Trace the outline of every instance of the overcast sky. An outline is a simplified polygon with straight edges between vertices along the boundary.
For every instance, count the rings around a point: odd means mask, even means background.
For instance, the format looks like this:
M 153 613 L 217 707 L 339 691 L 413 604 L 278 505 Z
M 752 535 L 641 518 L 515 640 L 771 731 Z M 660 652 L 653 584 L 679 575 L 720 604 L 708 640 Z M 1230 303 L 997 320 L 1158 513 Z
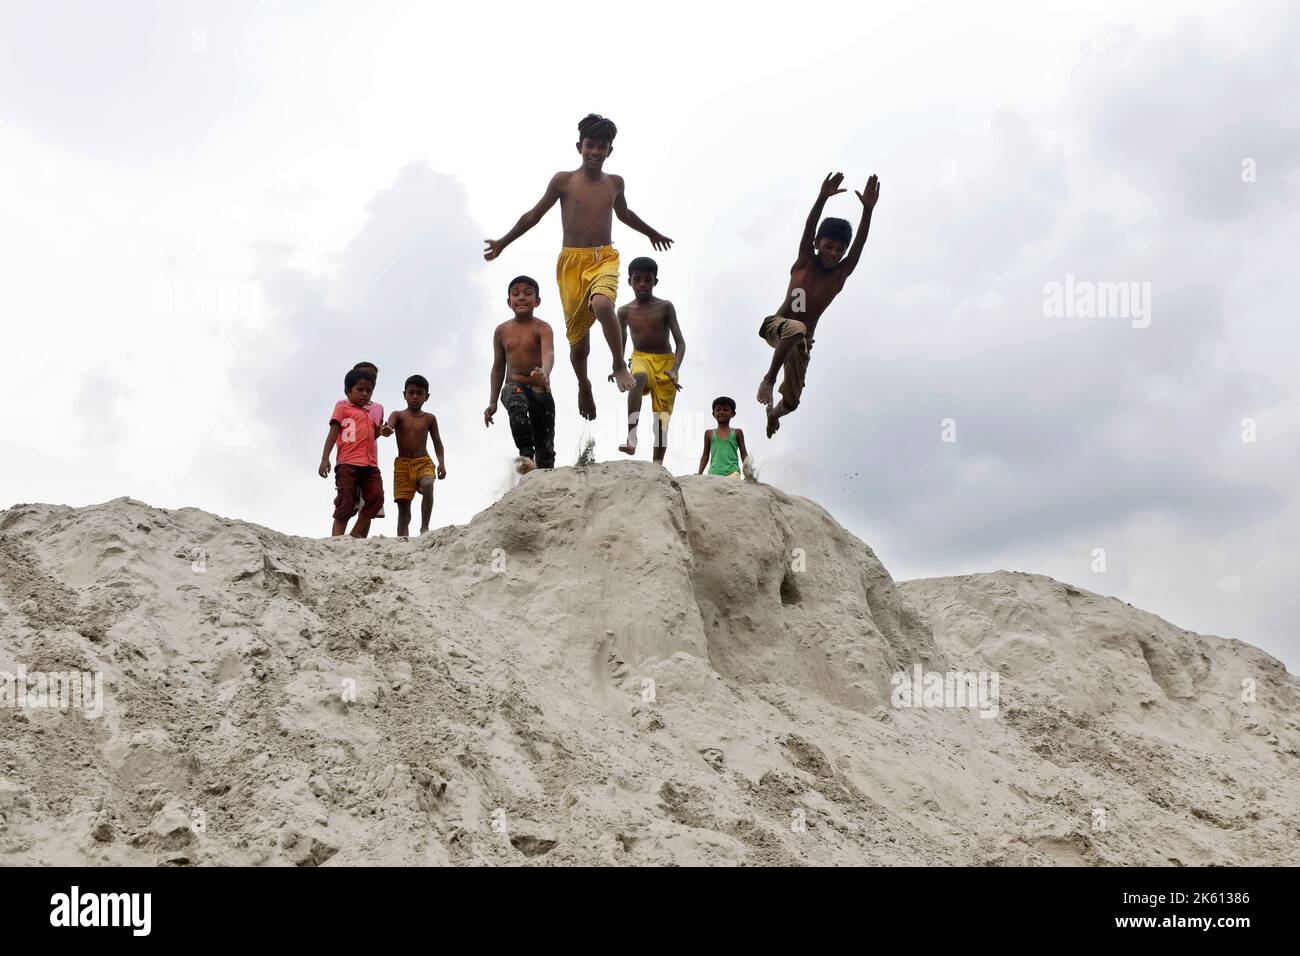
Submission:
M 80 505 L 126 495 L 163 507 L 193 506 L 304 535 L 328 532 L 333 489 L 314 472 L 343 371 L 362 358 L 381 366 L 377 400 L 398 408 L 402 380 L 416 370 L 430 378 L 451 474 L 439 484 L 434 523 L 463 523 L 507 488 L 513 447 L 504 415 L 485 430 L 492 327 L 507 317 L 506 281 L 522 271 L 542 281 L 541 316 L 563 327 L 553 269 L 561 238 L 558 209 L 491 265 L 481 259 L 482 238 L 501 236 L 541 194 L 551 173 L 575 166 L 576 121 L 590 110 L 613 117 L 620 129 L 607 169 L 627 177 L 629 207 L 677 242 L 660 260 L 660 295 L 675 301 L 688 346 L 667 466 L 693 474 L 712 397 L 731 394 L 763 480 L 818 501 L 874 548 L 897 579 L 1008 568 L 1039 572 L 1132 602 L 1192 630 L 1249 640 L 1300 670 L 1300 341 L 1296 249 L 1300 247 L 1300 15 L 1294 5 L 1209 2 L 838 5 L 822 14 L 775 4 L 602 4 L 596 17 L 547 4 L 9 3 L 0 6 L 0 256 L 6 344 L 19 412 L 0 436 L 0 507 L 37 500 Z M 857 189 L 875 172 L 884 185 L 862 264 L 819 327 L 804 404 L 769 443 L 753 393 L 771 355 L 756 327 L 781 301 L 802 222 L 829 170 Z M 555 373 L 559 463 L 571 463 L 586 433 L 602 459 L 618 459 L 620 396 L 598 376 L 596 426 L 577 418 L 575 384 L 562 348 Z M 1096 309 L 1050 307 L 1052 285 L 1080 296 L 1121 282 L 1135 297 Z M 651 252 L 647 239 L 615 223 L 623 260 Z M 850 191 L 826 209 L 857 222 L 859 206 Z

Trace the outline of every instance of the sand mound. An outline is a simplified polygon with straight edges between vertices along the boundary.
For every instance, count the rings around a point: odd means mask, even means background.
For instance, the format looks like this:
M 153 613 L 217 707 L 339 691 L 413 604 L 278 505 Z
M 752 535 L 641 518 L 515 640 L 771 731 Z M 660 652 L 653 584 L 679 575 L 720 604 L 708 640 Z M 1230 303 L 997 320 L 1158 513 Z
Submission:
M 538 863 L 1300 863 L 1300 682 L 1269 656 L 1241 643 L 1190 634 L 1132 607 L 1036 576 L 1003 573 L 895 584 L 873 553 L 816 505 L 763 485 L 669 475 L 645 462 L 535 473 L 469 524 L 410 542 L 301 539 L 191 509 L 163 511 L 126 498 L 85 509 L 25 504 L 0 513 L 0 671 L 103 673 L 102 717 L 55 707 L 0 708 L 0 862 L 181 864 Z M 916 672 L 994 672 L 1000 683 L 996 706 L 894 706 Z

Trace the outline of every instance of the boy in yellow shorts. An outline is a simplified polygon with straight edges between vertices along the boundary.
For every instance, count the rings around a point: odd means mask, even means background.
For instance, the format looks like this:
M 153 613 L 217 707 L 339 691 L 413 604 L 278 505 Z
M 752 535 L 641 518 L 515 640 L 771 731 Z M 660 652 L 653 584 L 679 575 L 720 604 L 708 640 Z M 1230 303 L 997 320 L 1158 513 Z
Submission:
M 398 506 L 398 537 L 408 537 L 411 517 L 411 504 L 417 490 L 422 495 L 421 535 L 429 531 L 434 492 L 434 477 L 445 479 L 444 451 L 435 415 L 422 410 L 429 396 L 429 384 L 422 375 L 412 375 L 406 381 L 404 391 L 407 406 L 406 410 L 394 411 L 389 417 L 388 426 L 396 432 L 398 455 L 394 462 L 394 499 Z M 436 471 L 427 451 L 426 439 L 432 437 L 438 461 Z
M 578 123 L 579 138 L 576 147 L 583 160 L 579 169 L 554 174 L 541 200 L 500 240 L 485 240 L 484 259 L 492 261 L 512 242 L 537 224 L 558 199 L 561 207 L 563 246 L 556 266 L 571 361 L 579 386 L 579 413 L 588 420 L 596 418 L 596 406 L 587 369 L 590 327 L 598 320 L 612 357 L 613 378 L 622 392 L 635 388 L 635 381 L 622 357 L 619 324 L 613 308 L 620 277 L 619 257 L 612 245 L 612 218 L 616 213 L 620 221 L 649 237 L 655 250 L 668 250 L 673 241 L 650 227 L 628 208 L 623 177 L 603 172 L 603 163 L 610 154 L 617 129 L 612 120 L 591 113 Z
M 634 293 L 634 301 L 620 308 L 618 314 L 623 346 L 630 331 L 633 347 L 630 369 L 638 385 L 629 392 L 627 440 L 618 449 L 631 456 L 636 453 L 638 424 L 644 394 L 651 394 L 654 417 L 654 462 L 662 464 L 666 452 L 668 424 L 680 386 L 678 376 L 685 353 L 685 342 L 679 327 L 675 309 L 671 302 L 654 296 L 653 291 L 658 282 L 656 261 L 648 257 L 638 257 L 629 265 L 629 281 Z M 670 335 L 675 348 L 670 352 Z

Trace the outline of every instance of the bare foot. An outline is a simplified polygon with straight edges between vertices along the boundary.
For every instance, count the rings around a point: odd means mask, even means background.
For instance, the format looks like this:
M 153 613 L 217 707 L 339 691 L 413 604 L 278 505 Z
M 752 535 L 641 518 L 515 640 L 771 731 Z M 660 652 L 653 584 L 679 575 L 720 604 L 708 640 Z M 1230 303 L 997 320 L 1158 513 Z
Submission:
M 773 383 L 763 380 L 760 384 L 757 394 L 757 401 L 770 407 L 773 402 Z
M 585 419 L 592 420 L 596 419 L 596 406 L 593 395 L 590 380 L 579 382 L 579 390 L 578 403 L 580 415 Z
M 777 409 L 769 407 L 767 411 L 767 420 L 766 437 L 771 438 L 775 432 L 779 430 L 780 426 L 780 416 L 775 413 Z
M 635 455 L 636 451 L 636 446 L 627 443 L 618 446 L 618 450 L 629 455 Z
M 536 465 L 534 460 L 521 456 L 516 461 L 516 470 L 520 475 L 525 474 L 535 469 Z
M 628 368 L 625 366 L 619 369 L 615 369 L 613 373 L 615 381 L 621 392 L 626 392 L 636 387 L 636 380 Z

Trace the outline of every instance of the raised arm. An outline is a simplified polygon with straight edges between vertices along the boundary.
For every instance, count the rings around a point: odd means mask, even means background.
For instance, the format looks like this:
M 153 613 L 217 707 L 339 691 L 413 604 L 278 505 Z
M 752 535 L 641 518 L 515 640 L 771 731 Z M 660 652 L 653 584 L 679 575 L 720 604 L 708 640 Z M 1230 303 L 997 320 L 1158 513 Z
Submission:
M 501 254 L 507 246 L 538 223 L 561 196 L 562 187 L 569 174 L 563 171 L 555 174 L 550 181 L 543 196 L 536 205 L 522 216 L 508 233 L 499 240 L 485 239 L 484 259 L 491 261 Z
M 686 353 L 686 344 L 678 323 L 675 307 L 669 302 L 667 314 L 668 329 L 675 345 L 675 359 L 672 367 L 667 374 L 677 385 L 677 389 L 681 388 L 680 384 L 677 384 L 678 374 Z
M 649 238 L 655 250 L 662 251 L 670 248 L 673 241 L 650 227 L 628 207 L 625 194 L 625 186 L 623 177 L 611 175 L 616 183 L 617 191 L 614 203 L 614 211 L 620 221 Z
M 494 331 L 493 338 L 494 361 L 491 373 L 491 390 L 490 401 L 484 413 L 485 426 L 490 426 L 493 422 L 493 417 L 497 410 L 500 392 L 503 386 L 506 364 L 506 356 L 500 333 L 499 327 Z
M 819 191 L 819 195 L 812 208 L 806 221 L 800 244 L 799 252 L 796 258 L 796 264 L 811 256 L 811 249 L 818 225 L 820 221 L 826 200 L 832 196 L 847 191 L 839 187 L 844 177 L 842 173 L 828 174 Z
M 880 184 L 877 176 L 873 174 L 869 179 L 863 191 L 855 193 L 863 205 L 862 217 L 857 234 L 845 259 L 842 267 L 846 277 L 856 268 L 868 235 L 873 210 L 879 198 Z

